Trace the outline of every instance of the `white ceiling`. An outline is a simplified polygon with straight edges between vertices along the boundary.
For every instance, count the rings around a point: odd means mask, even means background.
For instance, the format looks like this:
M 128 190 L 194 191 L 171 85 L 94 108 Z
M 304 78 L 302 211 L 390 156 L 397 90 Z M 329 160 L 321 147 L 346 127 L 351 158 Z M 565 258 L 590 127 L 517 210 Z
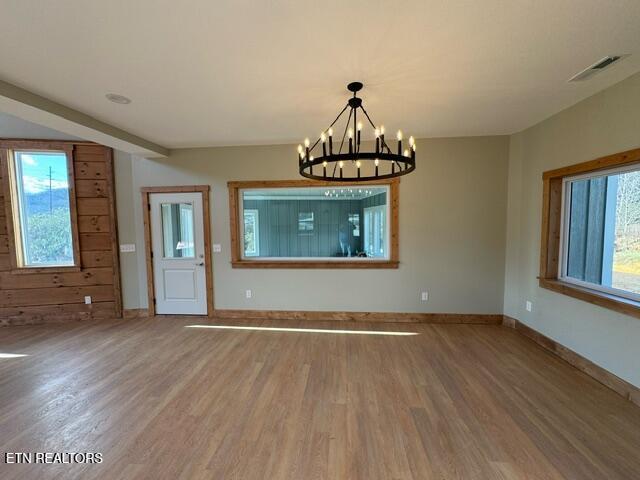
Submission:
M 0 0 L 0 78 L 166 147 L 299 142 L 305 136 L 317 135 L 334 117 L 346 101 L 345 84 L 355 79 L 365 82 L 364 104 L 375 121 L 418 137 L 508 134 L 525 128 L 640 70 L 640 0 L 406 0 L 299 1 L 195 0 L 184 2 L 161 0 L 58 1 L 54 0 Z M 569 77 L 608 54 L 633 54 L 584 83 L 566 83 Z M 103 97 L 109 91 L 132 97 L 133 103 L 126 106 L 112 104 Z

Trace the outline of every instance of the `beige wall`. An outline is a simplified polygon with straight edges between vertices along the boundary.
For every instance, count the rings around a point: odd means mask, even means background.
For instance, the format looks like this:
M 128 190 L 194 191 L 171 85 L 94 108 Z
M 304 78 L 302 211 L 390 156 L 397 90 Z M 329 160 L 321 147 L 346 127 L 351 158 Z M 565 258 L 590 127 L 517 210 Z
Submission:
M 282 179 L 298 178 L 294 145 L 175 150 L 168 159 L 151 160 L 136 158 L 126 166 L 126 158 L 115 166 L 122 170 L 117 176 L 120 243 L 136 243 L 138 252 L 121 254 L 125 308 L 146 308 L 146 275 L 144 265 L 144 247 L 139 190 L 141 186 L 207 184 L 212 186 L 211 207 L 213 242 L 222 244 L 222 253 L 214 254 L 215 308 L 264 309 L 482 313 L 501 313 L 503 305 L 508 136 L 418 140 L 419 163 L 416 172 L 402 179 L 400 189 L 400 268 L 396 270 L 326 270 L 232 269 L 230 265 L 230 242 L 228 200 L 226 182 L 231 180 Z M 419 300 L 421 290 L 429 290 L 429 301 L 424 303 Z M 245 299 L 245 289 L 253 289 L 253 299 Z
M 543 171 L 584 161 L 620 151 L 640 147 L 640 73 L 510 138 L 507 241 L 504 312 L 563 344 L 633 384 L 640 387 L 640 320 L 604 309 L 563 295 L 539 288 L 536 277 L 539 267 L 542 180 L 541 176 Z M 527 312 L 524 308 L 526 299 L 533 302 L 533 312 Z
M 640 387 L 640 371 L 637 354 L 640 343 L 640 320 L 539 288 L 537 282 L 540 236 L 541 172 L 640 146 L 640 73 L 520 133 L 507 137 L 485 137 L 418 140 L 419 166 L 415 173 L 402 179 L 400 209 L 400 268 L 396 270 L 247 270 L 230 268 L 227 180 L 282 179 L 297 178 L 294 146 L 230 147 L 176 150 L 168 159 L 150 160 L 122 155 L 116 156 L 116 171 L 120 243 L 136 243 L 137 253 L 121 254 L 124 308 L 146 308 L 146 279 L 140 195 L 140 186 L 162 185 L 211 184 L 212 240 L 222 245 L 222 253 L 214 254 L 215 308 L 482 313 L 505 313 L 518 319 Z M 426 304 L 418 299 L 420 290 L 429 290 L 430 298 Z M 525 312 L 525 300 L 533 301 L 533 312 Z M 244 290 L 253 289 L 254 298 L 244 299 Z
M 140 195 L 134 195 L 133 180 L 133 167 L 132 158 L 130 154 L 114 150 L 114 169 L 116 196 L 116 207 L 117 211 L 119 244 L 136 244 L 136 238 L 134 210 L 131 206 L 139 199 Z M 122 288 L 123 304 L 124 308 L 130 308 L 126 305 L 139 305 L 139 281 L 129 281 L 138 278 L 138 266 L 135 254 L 120 253 L 121 278 L 127 281 L 126 288 Z M 141 248 L 144 243 L 135 246 Z

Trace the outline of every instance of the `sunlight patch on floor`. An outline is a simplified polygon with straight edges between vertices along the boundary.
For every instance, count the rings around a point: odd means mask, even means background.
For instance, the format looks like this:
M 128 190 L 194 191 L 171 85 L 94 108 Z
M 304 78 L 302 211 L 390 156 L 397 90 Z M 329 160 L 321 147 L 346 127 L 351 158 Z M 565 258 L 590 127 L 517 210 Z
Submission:
M 208 329 L 231 330 L 263 331 L 276 332 L 312 333 L 348 334 L 359 335 L 401 336 L 411 336 L 420 335 L 416 332 L 390 331 L 355 330 L 327 329 L 301 328 L 268 327 L 246 326 L 214 325 L 186 325 L 185 328 L 199 328 Z

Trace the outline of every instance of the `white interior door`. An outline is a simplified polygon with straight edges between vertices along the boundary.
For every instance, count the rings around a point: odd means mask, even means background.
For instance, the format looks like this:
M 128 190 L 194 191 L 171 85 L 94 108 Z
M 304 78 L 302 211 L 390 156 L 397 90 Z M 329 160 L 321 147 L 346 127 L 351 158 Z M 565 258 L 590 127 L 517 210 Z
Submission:
M 202 194 L 198 192 L 192 193 L 158 193 L 150 194 L 150 205 L 154 282 L 156 303 L 155 308 L 157 314 L 184 314 L 205 315 L 207 311 L 206 291 Z

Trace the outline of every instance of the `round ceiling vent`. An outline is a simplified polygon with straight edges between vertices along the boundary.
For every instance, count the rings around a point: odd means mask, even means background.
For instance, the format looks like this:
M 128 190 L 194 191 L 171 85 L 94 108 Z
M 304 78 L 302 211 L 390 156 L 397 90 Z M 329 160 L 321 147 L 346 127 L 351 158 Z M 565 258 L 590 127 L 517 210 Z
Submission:
M 108 93 L 104 96 L 110 101 L 119 104 L 129 104 L 131 103 L 131 99 L 122 95 L 117 94 L 113 93 Z

